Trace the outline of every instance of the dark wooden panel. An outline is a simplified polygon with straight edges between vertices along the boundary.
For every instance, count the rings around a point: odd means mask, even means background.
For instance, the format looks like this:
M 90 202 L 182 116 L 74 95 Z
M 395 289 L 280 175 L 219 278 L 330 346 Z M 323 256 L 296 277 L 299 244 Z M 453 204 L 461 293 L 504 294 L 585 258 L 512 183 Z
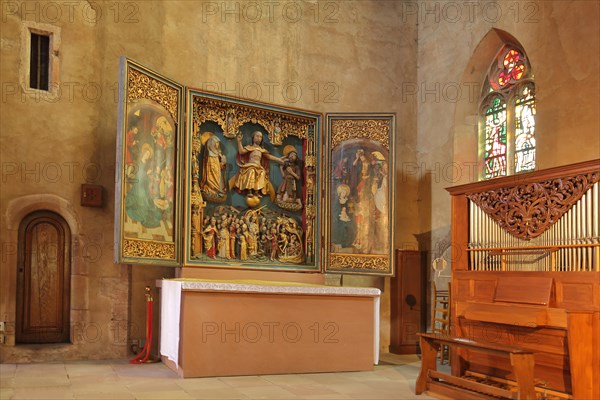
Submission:
M 425 293 L 425 284 L 426 280 L 423 253 L 418 251 L 396 250 L 396 276 L 391 279 L 391 319 L 390 352 L 398 354 L 415 354 L 418 350 L 418 332 L 424 332 L 426 328 L 425 323 L 427 304 Z

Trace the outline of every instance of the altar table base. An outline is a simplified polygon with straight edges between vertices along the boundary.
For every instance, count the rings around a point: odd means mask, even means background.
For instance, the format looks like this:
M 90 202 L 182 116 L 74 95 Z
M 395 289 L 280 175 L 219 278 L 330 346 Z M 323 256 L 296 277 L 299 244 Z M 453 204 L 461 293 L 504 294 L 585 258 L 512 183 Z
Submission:
M 165 363 L 183 377 L 203 377 L 247 375 L 351 371 L 370 371 L 378 360 L 378 324 L 379 290 L 367 288 L 345 288 L 310 285 L 305 286 L 249 285 L 225 283 L 195 284 L 183 280 L 181 291 L 178 355 L 164 358 Z M 165 318 L 163 320 L 162 335 L 173 333 L 173 329 L 164 326 Z

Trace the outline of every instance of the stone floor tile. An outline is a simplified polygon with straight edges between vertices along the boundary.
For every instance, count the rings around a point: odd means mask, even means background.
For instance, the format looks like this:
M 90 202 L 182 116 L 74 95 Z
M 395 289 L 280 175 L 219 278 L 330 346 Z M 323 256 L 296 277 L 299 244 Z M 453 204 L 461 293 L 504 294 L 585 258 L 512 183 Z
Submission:
M 1 378 L 0 376 L 0 388 L 10 388 L 14 387 L 14 377 L 6 377 L 2 376 Z
M 310 379 L 310 378 L 303 374 L 295 375 L 297 374 L 286 374 L 282 375 L 267 375 L 261 376 L 261 378 L 273 384 L 278 385 L 300 385 L 304 384 L 307 385 L 314 384 L 314 381 Z
M 132 400 L 136 399 L 134 395 L 128 392 L 124 393 L 84 393 L 80 394 L 78 393 L 74 393 L 74 398 L 82 400 Z
M 370 386 L 363 383 L 357 382 L 347 382 L 345 383 L 339 383 L 327 384 L 326 386 L 330 389 L 338 393 L 347 394 L 359 392 L 361 393 L 366 392 L 371 392 L 374 390 Z
M 59 387 L 69 387 L 71 383 L 70 382 L 67 376 L 46 376 L 42 374 L 40 374 L 33 376 L 18 376 L 14 378 L 13 388 L 33 388 L 48 387 L 52 388 Z
M 260 376 L 237 376 L 235 377 L 220 377 L 219 379 L 227 384 L 231 387 L 239 388 L 242 387 L 265 386 L 271 385 L 271 383 Z
M 257 386 L 253 387 L 243 387 L 237 388 L 238 391 L 246 396 L 251 399 L 282 399 L 280 400 L 289 399 L 301 399 L 301 397 L 297 396 L 284 388 L 276 386 Z
M 101 364 L 86 362 L 87 363 L 82 363 L 66 364 L 66 371 L 69 377 L 80 376 L 87 376 L 91 375 L 93 376 L 116 375 L 116 374 L 113 368 L 110 364 Z
M 33 400 L 37 399 L 44 400 L 61 400 L 72 399 L 75 397 L 69 387 L 62 388 L 50 387 L 28 387 L 24 388 L 20 387 L 15 387 L 14 392 L 12 399 L 19 400 Z
M 193 391 L 211 389 L 227 389 L 232 387 L 218 378 L 189 378 L 187 379 L 180 379 L 176 382 L 178 386 L 187 391 Z
M 311 384 L 303 384 L 293 384 L 284 386 L 285 389 L 290 392 L 297 396 L 301 397 L 309 395 L 330 395 L 338 393 L 325 385 Z
M 17 365 L 15 364 L 0 364 L 0 377 L 3 377 L 14 376 L 16 369 Z
M 318 374 L 308 374 L 302 375 L 309 379 L 313 382 L 320 384 L 330 385 L 331 384 L 339 384 L 350 383 L 353 381 L 343 373 L 322 373 Z
M 200 400 L 238 400 L 242 399 L 246 400 L 249 399 L 247 396 L 237 390 L 238 389 L 229 388 L 227 389 L 215 389 L 199 390 L 188 391 L 188 393 L 192 398 Z
M 158 399 L 159 400 L 194 400 L 194 397 L 182 390 L 175 390 L 171 391 L 132 391 L 132 395 L 137 399 L 142 400 Z
M 405 399 L 425 400 L 431 397 L 414 395 L 415 381 L 420 369 L 420 360 L 415 356 L 382 355 L 382 364 L 374 367 L 374 371 L 227 377 L 181 379 L 177 374 L 161 363 L 134 365 L 125 360 L 78 361 L 63 363 L 21 364 L 0 364 L 0 399 L 76 399 L 97 400 L 164 399 L 209 399 L 213 400 L 286 399 L 292 400 Z M 448 366 L 439 366 L 441 371 Z
M 124 383 L 128 390 L 132 392 L 147 392 L 151 391 L 160 392 L 170 391 L 174 392 L 183 390 L 178 384 L 178 382 L 172 379 L 145 379 L 141 378 L 136 380 L 129 380 Z
M 106 394 L 121 395 L 125 395 L 130 393 L 130 391 L 125 385 L 114 382 L 108 383 L 96 382 L 98 383 L 86 383 L 88 384 L 74 383 L 72 384 L 71 389 L 76 396 L 99 394 L 103 395 Z
M 14 394 L 14 389 L 12 388 L 7 388 L 0 386 L 0 400 L 5 400 L 12 399 Z
M 113 364 L 112 368 L 119 377 L 138 377 L 174 379 L 179 379 L 178 375 L 161 363 L 154 364 L 142 364 L 138 365 L 134 364 Z
M 353 398 L 347 395 L 348 394 L 336 393 L 331 393 L 329 394 L 321 394 L 305 395 L 301 396 L 302 400 L 344 400 L 351 399 Z

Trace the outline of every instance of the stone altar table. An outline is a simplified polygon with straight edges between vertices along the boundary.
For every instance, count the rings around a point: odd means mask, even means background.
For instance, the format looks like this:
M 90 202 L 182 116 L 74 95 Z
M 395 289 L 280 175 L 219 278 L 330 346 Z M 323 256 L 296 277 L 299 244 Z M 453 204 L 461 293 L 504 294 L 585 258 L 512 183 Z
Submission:
M 335 287 L 297 283 L 258 281 L 220 281 L 189 279 L 161 280 L 161 327 L 160 350 L 164 362 L 182 377 L 198 377 L 372 370 L 379 358 L 379 306 L 380 290 L 372 288 Z

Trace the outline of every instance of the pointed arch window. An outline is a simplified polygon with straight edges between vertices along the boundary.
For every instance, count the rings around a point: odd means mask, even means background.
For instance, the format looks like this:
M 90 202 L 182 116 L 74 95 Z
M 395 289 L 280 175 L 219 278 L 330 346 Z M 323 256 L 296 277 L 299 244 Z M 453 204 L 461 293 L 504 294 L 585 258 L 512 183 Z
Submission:
M 479 132 L 480 154 L 484 163 L 483 178 L 487 179 L 534 170 L 536 165 L 535 109 L 535 89 L 532 70 L 524 51 L 513 45 L 506 45 L 501 49 L 491 65 L 484 84 L 480 112 L 480 127 Z

